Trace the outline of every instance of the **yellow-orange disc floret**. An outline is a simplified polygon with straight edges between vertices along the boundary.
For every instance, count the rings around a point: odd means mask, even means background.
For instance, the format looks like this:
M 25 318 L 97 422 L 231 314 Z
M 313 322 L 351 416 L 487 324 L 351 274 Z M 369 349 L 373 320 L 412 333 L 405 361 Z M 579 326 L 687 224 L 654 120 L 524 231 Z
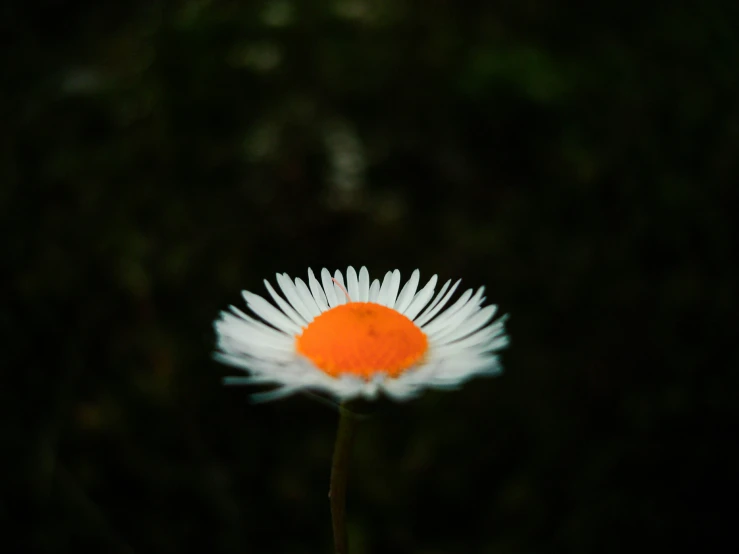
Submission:
M 408 317 L 390 308 L 375 303 L 353 302 L 337 306 L 321 314 L 305 327 L 301 335 L 296 338 L 297 351 L 311 360 L 318 368 L 335 377 L 344 374 L 351 374 L 368 379 L 378 372 L 383 372 L 392 377 L 396 377 L 421 360 L 428 347 L 427 337 Z

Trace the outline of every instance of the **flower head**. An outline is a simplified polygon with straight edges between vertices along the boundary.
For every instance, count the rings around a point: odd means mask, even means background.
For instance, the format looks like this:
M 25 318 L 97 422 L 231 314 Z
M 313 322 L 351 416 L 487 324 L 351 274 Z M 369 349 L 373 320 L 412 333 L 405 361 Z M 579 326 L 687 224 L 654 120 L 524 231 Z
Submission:
M 367 269 L 363 266 L 358 273 L 350 266 L 346 273 L 346 287 L 342 273 L 336 270 L 333 278 L 327 269 L 321 270 L 320 281 L 308 269 L 308 284 L 299 278 L 293 280 L 286 274 L 277 274 L 276 279 L 284 298 L 265 279 L 265 285 L 276 306 L 256 294 L 244 290 L 243 295 L 249 308 L 259 320 L 232 306 L 230 312 L 223 312 L 215 324 L 218 350 L 217 359 L 226 364 L 247 370 L 251 376 L 227 378 L 226 383 L 270 383 L 280 385 L 276 390 L 265 394 L 268 399 L 308 389 L 325 392 L 342 401 L 358 397 L 373 398 L 382 392 L 396 399 L 411 398 L 426 388 L 454 388 L 475 375 L 495 375 L 501 371 L 496 352 L 508 344 L 503 318 L 492 324 L 497 306 L 482 307 L 484 288 L 464 292 L 458 300 L 444 310 L 460 282 L 447 281 L 434 298 L 437 275 L 419 290 L 419 270 L 414 271 L 400 291 L 400 271 L 388 272 L 382 282 L 375 280 L 371 283 Z

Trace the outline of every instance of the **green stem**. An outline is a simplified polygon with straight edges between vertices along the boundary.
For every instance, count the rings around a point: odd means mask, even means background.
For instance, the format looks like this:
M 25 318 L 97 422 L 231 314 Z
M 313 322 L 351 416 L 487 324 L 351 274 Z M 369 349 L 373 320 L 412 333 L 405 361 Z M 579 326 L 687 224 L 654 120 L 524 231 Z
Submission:
M 348 472 L 348 468 L 355 429 L 355 415 L 343 404 L 340 408 L 340 416 L 332 463 L 329 494 L 333 529 L 335 554 L 349 554 L 346 521 L 346 491 Z

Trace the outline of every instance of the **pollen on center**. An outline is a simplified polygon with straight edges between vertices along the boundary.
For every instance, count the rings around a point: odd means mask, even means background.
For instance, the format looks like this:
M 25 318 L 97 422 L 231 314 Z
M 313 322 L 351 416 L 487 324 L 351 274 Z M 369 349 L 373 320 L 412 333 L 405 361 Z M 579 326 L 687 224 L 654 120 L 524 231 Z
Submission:
M 319 315 L 303 329 L 302 334 L 296 337 L 296 350 L 309 359 L 320 369 L 334 377 L 348 373 L 368 379 L 378 372 L 384 372 L 392 377 L 396 377 L 419 361 L 427 351 L 428 345 L 427 337 L 409 318 L 393 309 L 375 303 L 351 302 L 333 308 Z

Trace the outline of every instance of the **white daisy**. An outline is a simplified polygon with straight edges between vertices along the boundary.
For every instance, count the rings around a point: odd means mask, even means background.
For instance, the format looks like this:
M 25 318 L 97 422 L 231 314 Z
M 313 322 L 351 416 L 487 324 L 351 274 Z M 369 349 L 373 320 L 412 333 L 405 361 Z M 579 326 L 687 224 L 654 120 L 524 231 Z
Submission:
M 363 266 L 358 273 L 350 266 L 346 273 L 346 284 L 340 270 L 332 276 L 324 267 L 319 281 L 309 268 L 307 284 L 299 278 L 293 280 L 286 274 L 277 274 L 276 279 L 284 298 L 265 279 L 265 285 L 276 306 L 254 293 L 242 292 L 248 307 L 259 319 L 250 316 L 233 306 L 215 322 L 219 361 L 246 370 L 251 376 L 226 378 L 230 384 L 278 384 L 278 389 L 260 395 L 265 400 L 305 390 L 325 392 L 342 401 L 359 397 L 374 398 L 381 392 L 399 400 L 413 397 L 426 388 L 454 388 L 475 375 L 497 375 L 501 370 L 496 352 L 508 344 L 503 317 L 491 324 L 497 305 L 482 307 L 484 287 L 477 291 L 467 290 L 455 303 L 444 309 L 460 283 L 447 281 L 434 298 L 437 275 L 418 291 L 419 271 L 415 270 L 400 292 L 400 271 L 388 272 L 382 282 L 375 280 L 371 283 L 367 269 Z

